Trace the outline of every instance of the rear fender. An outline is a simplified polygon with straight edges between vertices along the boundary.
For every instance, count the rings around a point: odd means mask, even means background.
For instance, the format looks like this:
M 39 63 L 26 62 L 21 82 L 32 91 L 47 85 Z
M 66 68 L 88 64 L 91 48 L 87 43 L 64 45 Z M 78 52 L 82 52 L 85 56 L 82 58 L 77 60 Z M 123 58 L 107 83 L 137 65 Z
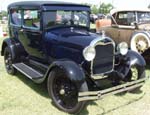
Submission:
M 12 55 L 12 59 L 16 61 L 21 55 L 26 55 L 26 53 L 24 49 L 19 42 L 17 42 L 14 40 L 10 38 L 7 38 L 3 40 L 1 51 L 1 56 L 4 56 L 4 51 L 6 46 L 7 47 L 10 49 Z
M 3 40 L 1 51 L 1 56 L 4 56 L 4 51 L 7 46 L 10 50 L 12 54 L 12 59 L 15 59 L 15 48 L 16 50 L 15 46 L 16 47 L 14 42 L 9 38 L 7 38 Z

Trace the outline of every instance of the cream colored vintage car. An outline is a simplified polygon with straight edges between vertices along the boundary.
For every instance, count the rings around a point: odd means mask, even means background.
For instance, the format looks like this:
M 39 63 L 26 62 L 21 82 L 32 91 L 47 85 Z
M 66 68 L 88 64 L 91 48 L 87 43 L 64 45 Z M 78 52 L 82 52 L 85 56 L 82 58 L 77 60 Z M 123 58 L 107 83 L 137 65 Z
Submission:
M 113 9 L 110 13 L 111 17 L 112 17 L 111 21 L 111 25 L 109 26 L 104 27 L 96 28 L 97 32 L 99 32 L 103 30 L 106 32 L 106 36 L 107 35 L 114 39 L 114 40 L 117 44 L 123 41 L 127 42 L 130 48 L 135 51 L 141 53 L 142 53 L 147 50 L 150 46 L 150 10 L 148 9 L 140 10 L 142 9 Z

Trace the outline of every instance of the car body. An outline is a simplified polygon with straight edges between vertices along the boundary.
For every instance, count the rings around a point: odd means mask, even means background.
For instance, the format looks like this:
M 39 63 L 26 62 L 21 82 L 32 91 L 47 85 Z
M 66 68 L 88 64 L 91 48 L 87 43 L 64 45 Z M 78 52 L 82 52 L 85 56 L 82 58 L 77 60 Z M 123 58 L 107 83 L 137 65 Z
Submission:
M 128 43 L 129 47 L 130 45 L 131 50 L 141 53 L 145 52 L 150 46 L 150 33 L 149 35 L 150 26 L 149 21 L 150 23 L 150 10 L 148 9 L 112 9 L 114 10 L 110 11 L 110 14 L 112 18 L 112 24 L 108 27 L 97 28 L 98 32 L 99 31 L 103 30 L 106 31 L 106 35 L 110 36 L 117 44 L 123 41 Z
M 8 6 L 9 26 L 9 31 L 10 37 L 4 40 L 2 46 L 1 55 L 4 56 L 5 63 L 6 69 L 9 74 L 14 74 L 18 70 L 30 79 L 37 83 L 43 83 L 45 80 L 47 83 L 48 92 L 54 103 L 58 108 L 66 112 L 71 113 L 76 113 L 83 109 L 84 105 L 87 100 L 94 100 L 99 99 L 105 96 L 110 94 L 114 94 L 132 89 L 141 87 L 144 83 L 145 79 L 145 62 L 142 56 L 137 53 L 132 51 L 128 51 L 127 43 L 123 43 L 119 45 L 117 50 L 114 42 L 110 37 L 105 36 L 104 32 L 100 35 L 90 32 L 90 8 L 89 6 L 71 3 L 62 2 L 40 1 L 29 1 L 27 2 L 19 2 L 13 3 Z M 101 80 L 104 79 L 109 80 L 112 84 L 118 86 L 112 86 L 106 89 L 101 90 Z M 134 66 L 138 67 L 137 71 L 138 73 L 138 78 L 131 82 L 132 76 L 132 67 Z

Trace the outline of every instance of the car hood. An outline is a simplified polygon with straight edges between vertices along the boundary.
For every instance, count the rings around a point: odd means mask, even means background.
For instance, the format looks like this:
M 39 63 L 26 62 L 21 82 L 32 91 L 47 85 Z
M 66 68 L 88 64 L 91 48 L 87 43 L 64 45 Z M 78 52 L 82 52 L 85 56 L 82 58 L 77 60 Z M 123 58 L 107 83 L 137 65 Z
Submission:
M 61 43 L 61 44 L 66 46 L 69 45 L 69 47 L 78 47 L 83 48 L 87 46 L 91 43 L 91 41 L 97 38 L 98 37 L 100 36 L 94 33 L 88 32 L 87 30 L 83 29 L 75 29 L 77 28 L 73 29 L 68 28 L 64 29 L 59 29 L 52 31 L 50 31 L 46 34 L 49 34 L 48 36 L 50 37 L 50 33 L 51 35 L 54 34 L 52 35 L 56 37 L 52 37 L 56 39 Z

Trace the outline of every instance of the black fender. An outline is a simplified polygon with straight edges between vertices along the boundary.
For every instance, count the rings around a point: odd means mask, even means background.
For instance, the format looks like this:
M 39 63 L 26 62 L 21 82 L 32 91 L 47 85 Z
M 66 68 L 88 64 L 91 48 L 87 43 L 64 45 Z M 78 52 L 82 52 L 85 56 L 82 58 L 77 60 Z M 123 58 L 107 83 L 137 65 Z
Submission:
M 44 75 L 47 77 L 51 71 L 55 68 L 58 68 L 63 69 L 63 70 L 66 74 L 69 79 L 73 82 L 75 83 L 78 88 L 85 82 L 85 75 L 84 71 L 79 65 L 72 61 L 56 61 L 52 63 L 49 67 L 46 74 Z
M 138 53 L 134 51 L 130 50 L 129 50 L 126 56 L 129 60 L 130 68 L 132 66 L 136 66 L 145 67 L 146 65 L 146 63 L 143 57 L 144 56 L 142 56 Z
M 21 54 L 25 54 L 25 50 L 24 49 L 18 41 L 17 43 L 14 39 L 13 41 L 13 38 L 7 38 L 3 40 L 1 51 L 1 56 L 4 56 L 4 51 L 5 47 L 8 47 L 10 50 L 12 54 L 12 58 L 13 60 L 17 60 L 17 59 L 20 55 Z
M 116 71 L 120 77 L 124 79 L 126 77 L 132 66 L 138 67 L 139 69 L 144 70 L 144 69 L 146 65 L 146 63 L 143 57 L 138 53 L 134 51 L 130 50 L 129 50 L 127 54 L 125 56 L 119 57 L 123 59 L 122 60 L 123 64 L 122 62 L 117 68 L 116 66 Z
M 9 38 L 7 38 L 3 40 L 1 51 L 1 56 L 4 56 L 4 53 L 5 47 L 8 47 L 10 50 L 12 54 L 12 59 L 15 59 L 15 51 L 16 47 L 14 41 Z

